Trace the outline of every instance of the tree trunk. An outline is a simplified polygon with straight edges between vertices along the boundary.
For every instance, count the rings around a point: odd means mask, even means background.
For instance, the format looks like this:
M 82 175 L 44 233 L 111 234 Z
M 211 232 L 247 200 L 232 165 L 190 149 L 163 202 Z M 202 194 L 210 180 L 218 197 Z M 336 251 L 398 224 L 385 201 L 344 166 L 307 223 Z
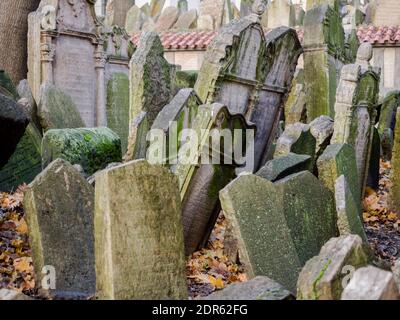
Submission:
M 31 12 L 36 10 L 41 0 L 0 0 L 0 69 L 4 69 L 10 76 L 16 86 L 19 81 L 27 77 L 27 43 L 28 21 L 28 14 Z

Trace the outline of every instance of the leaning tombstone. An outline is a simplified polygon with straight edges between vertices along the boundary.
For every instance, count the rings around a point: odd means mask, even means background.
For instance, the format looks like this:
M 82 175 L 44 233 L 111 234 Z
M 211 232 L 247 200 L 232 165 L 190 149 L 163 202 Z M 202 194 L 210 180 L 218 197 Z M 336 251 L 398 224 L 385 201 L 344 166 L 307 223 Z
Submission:
M 130 64 L 130 135 L 126 160 L 145 158 L 146 154 L 146 137 L 148 129 L 144 129 L 144 123 L 150 129 L 158 114 L 171 99 L 172 91 L 172 75 L 173 69 L 164 57 L 164 50 L 159 36 L 154 32 L 147 32 L 142 35 L 136 51 L 132 57 Z
M 305 265 L 300 274 L 297 285 L 297 299 L 302 300 L 339 300 L 343 291 L 346 278 L 349 272 L 353 272 L 357 269 L 366 265 L 369 261 L 369 257 L 365 250 L 362 239 L 356 235 L 348 235 L 330 239 L 322 248 L 319 254 L 308 261 Z
M 327 115 L 334 119 L 335 113 L 335 98 L 337 85 L 339 81 L 338 76 L 343 65 L 351 62 L 346 60 L 345 45 L 345 35 L 338 9 L 337 0 L 328 3 L 321 1 L 316 5 L 310 7 L 306 13 L 304 20 L 304 77 L 306 97 L 307 113 L 307 121 L 309 122 L 322 115 Z
M 58 129 L 50 130 L 44 135 L 42 145 L 42 164 L 43 168 L 47 167 L 51 162 L 58 158 L 61 158 L 73 164 L 80 164 L 83 168 L 86 174 L 90 176 L 97 171 L 105 168 L 108 164 L 122 161 L 121 145 L 121 141 L 118 135 L 108 128 L 98 127 L 98 128 Z
M 133 5 L 129 10 L 127 13 L 126 20 L 125 28 L 128 34 L 131 35 L 135 33 L 139 33 L 141 29 L 143 22 L 142 12 L 141 11 L 139 7 L 135 5 Z
M 24 197 L 24 209 L 29 229 L 29 237 L 32 250 L 33 260 L 37 278 L 36 283 L 37 288 L 49 292 L 54 298 L 73 299 L 87 299 L 95 294 L 94 225 L 93 219 L 94 203 L 94 190 L 78 172 L 66 161 L 58 159 L 51 164 L 29 185 Z
M 333 195 L 318 179 L 309 172 L 305 171 L 287 177 L 274 183 L 254 175 L 241 175 L 220 192 L 221 203 L 227 219 L 232 223 L 233 231 L 238 241 L 240 260 L 250 278 L 260 275 L 268 276 L 294 292 L 296 287 L 297 278 L 304 264 L 312 257 L 317 255 L 324 243 L 337 234 Z M 307 215 L 307 219 L 299 218 Z
M 181 209 L 181 203 L 177 178 L 164 167 L 151 165 L 146 160 L 137 160 L 107 170 L 101 171 L 96 178 L 95 205 L 95 243 L 97 296 L 101 299 L 170 299 L 188 299 L 188 294 L 185 273 L 185 261 Z
M 193 9 L 191 10 L 180 15 L 180 16 L 177 21 L 172 28 L 177 29 L 196 29 L 197 27 L 197 17 L 198 19 L 197 10 Z
M 379 92 L 380 69 L 374 68 L 369 63 L 372 58 L 372 46 L 368 43 L 363 43 L 358 51 L 356 63 L 344 66 L 342 70 L 341 77 L 337 93 L 335 108 L 335 117 L 334 134 L 332 139 L 332 143 L 337 144 L 347 143 L 355 149 L 359 179 L 359 184 L 361 188 L 361 195 L 363 195 L 367 180 L 371 150 L 372 150 L 373 130 L 377 113 L 376 108 L 378 100 Z
M 172 6 L 168 6 L 170 7 L 165 8 L 160 16 L 157 21 L 156 26 L 156 30 L 157 32 L 161 32 L 166 31 L 172 28 L 177 21 L 179 17 L 179 11 L 176 7 Z
M 121 27 L 125 27 L 127 13 L 132 6 L 136 4 L 134 0 L 109 0 L 107 3 L 106 11 L 105 24 L 109 26 L 112 26 L 116 25 Z
M 319 157 L 330 143 L 330 141 L 333 135 L 334 123 L 333 119 L 327 116 L 320 116 L 312 121 L 310 124 L 310 128 L 311 134 L 315 137 L 316 141 L 316 159 L 320 158 Z
M 255 140 L 255 170 L 259 169 L 266 163 L 268 151 L 275 137 L 276 133 L 283 110 L 283 105 L 291 85 L 299 56 L 302 52 L 302 48 L 295 30 L 285 27 L 276 28 L 265 36 L 264 31 L 260 24 L 261 17 L 265 10 L 265 5 L 260 5 L 260 1 L 256 1 L 256 5 L 252 14 L 223 27 L 208 48 L 195 87 L 196 91 L 203 102 L 208 103 L 217 102 L 227 106 L 232 114 L 239 113 L 246 116 L 247 120 L 256 124 L 257 128 Z M 254 100 L 255 95 L 259 98 Z

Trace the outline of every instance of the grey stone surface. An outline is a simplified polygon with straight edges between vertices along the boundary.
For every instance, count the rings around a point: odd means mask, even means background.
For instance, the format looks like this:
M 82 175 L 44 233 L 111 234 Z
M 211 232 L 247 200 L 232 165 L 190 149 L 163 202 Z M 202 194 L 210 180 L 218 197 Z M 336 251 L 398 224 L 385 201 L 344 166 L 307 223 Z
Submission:
M 179 9 L 173 6 L 170 6 L 165 8 L 160 16 L 157 21 L 156 26 L 156 31 L 159 32 L 166 31 L 170 29 L 174 26 L 177 21 L 179 17 Z
M 311 133 L 316 139 L 316 150 L 317 158 L 319 157 L 330 143 L 330 141 L 333 135 L 334 127 L 334 123 L 333 119 L 328 116 L 323 115 L 315 119 L 310 123 Z
M 33 300 L 32 298 L 22 293 L 15 290 L 4 289 L 0 289 L 0 301 L 16 301 L 29 300 Z

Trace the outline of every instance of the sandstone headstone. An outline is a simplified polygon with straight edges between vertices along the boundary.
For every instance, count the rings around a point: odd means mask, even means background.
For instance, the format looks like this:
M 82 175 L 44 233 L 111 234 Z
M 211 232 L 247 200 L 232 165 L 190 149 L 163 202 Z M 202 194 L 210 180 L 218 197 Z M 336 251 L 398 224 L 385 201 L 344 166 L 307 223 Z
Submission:
M 372 57 L 372 46 L 368 43 L 363 43 L 358 51 L 356 63 L 344 66 L 342 70 L 341 77 L 337 92 L 337 96 L 335 106 L 335 117 L 334 134 L 331 142 L 335 144 L 347 143 L 355 149 L 361 194 L 363 194 L 367 180 L 373 136 L 373 130 L 377 113 L 376 108 L 378 100 L 379 90 L 380 69 L 372 68 L 369 62 Z
M 24 209 L 29 229 L 29 236 L 36 276 L 36 286 L 58 296 L 66 296 L 71 298 L 84 296 L 89 297 L 93 295 L 95 290 L 94 224 L 93 220 L 94 204 L 94 190 L 78 172 L 66 161 L 59 159 L 48 166 L 29 186 L 25 193 L 24 200 Z M 43 287 L 43 278 L 46 274 L 46 266 L 54 267 L 56 283 L 54 288 Z
M 40 98 L 38 105 L 38 116 L 42 129 L 46 131 L 53 129 L 76 128 L 85 127 L 85 124 L 74 103 L 71 98 L 61 90 L 50 84 L 44 84 L 41 88 Z
M 227 218 L 232 224 L 233 230 L 238 241 L 240 261 L 245 266 L 247 274 L 250 278 L 260 275 L 264 275 L 274 279 L 294 292 L 296 285 L 297 277 L 307 260 L 318 253 L 323 244 L 331 238 L 337 235 L 337 231 L 334 207 L 334 201 L 332 193 L 327 189 L 309 172 L 304 171 L 273 183 L 255 175 L 241 175 L 220 192 L 222 206 Z
M 310 124 L 310 128 L 311 134 L 315 137 L 316 141 L 316 151 L 317 159 L 321 155 L 329 144 L 333 134 L 334 128 L 334 123 L 333 119 L 327 116 L 320 116 L 312 121 Z
M 271 279 L 263 276 L 259 276 L 246 282 L 242 283 L 235 283 L 230 285 L 226 288 L 224 290 L 218 291 L 202 299 L 203 300 L 294 300 L 293 294 L 291 293 L 278 283 Z
M 307 262 L 301 272 L 298 280 L 297 289 L 297 299 L 304 300 L 339 300 L 344 289 L 344 279 L 348 272 L 367 265 L 369 259 L 364 250 L 364 246 L 361 238 L 356 235 L 348 235 L 330 239 L 322 248 L 318 256 L 314 257 Z
M 127 12 L 125 28 L 127 32 L 127 33 L 131 35 L 135 33 L 139 33 L 141 29 L 143 23 L 142 12 L 138 6 L 134 5 L 128 10 L 130 11 Z
M 130 64 L 130 134 L 127 159 L 129 160 L 141 158 L 145 158 L 145 139 L 147 131 L 143 130 L 143 124 L 139 124 L 136 128 L 133 121 L 144 112 L 145 115 L 141 122 L 146 123 L 150 129 L 159 112 L 168 104 L 172 97 L 172 69 L 170 65 L 164 57 L 164 50 L 159 36 L 153 32 L 143 33 L 136 51 L 132 57 Z
M 165 168 L 151 165 L 146 160 L 137 160 L 99 173 L 96 179 L 95 204 L 95 226 L 97 294 L 100 299 L 187 299 L 188 295 L 185 274 L 185 260 L 179 187 L 176 177 Z
M 44 135 L 42 145 L 42 166 L 44 168 L 56 159 L 61 158 L 73 164 L 79 164 L 83 167 L 86 174 L 91 175 L 95 172 L 103 169 L 110 163 L 117 162 L 121 162 L 122 158 L 121 147 L 121 142 L 119 136 L 108 128 L 99 127 L 91 129 L 87 128 L 50 130 Z
M 0 135 L 1 139 L 0 168 L 1 168 L 6 164 L 16 149 L 18 143 L 22 137 L 29 122 L 28 118 L 24 111 L 22 107 L 10 98 L 0 94 Z
M 400 296 L 399 289 L 396 284 L 394 277 L 392 273 L 372 266 L 368 266 L 357 270 L 354 274 L 350 282 L 344 290 L 342 295 L 341 300 L 400 300 Z
M 210 15 L 199 15 L 197 22 L 197 28 L 198 30 L 207 31 L 211 31 L 215 29 L 215 23 L 213 17 Z
M 398 25 L 400 24 L 400 9 L 397 0 L 375 0 L 373 3 L 373 12 L 371 16 L 371 24 L 375 26 L 379 26 Z
M 349 187 L 344 175 L 342 175 L 336 180 L 335 187 L 335 195 L 337 218 L 338 228 L 341 235 L 358 234 L 364 242 L 367 243 L 367 239 L 361 219 L 360 205 L 358 199 L 355 199 L 353 194 Z
M 395 212 L 400 212 L 400 108 L 398 108 L 396 117 L 397 121 L 396 120 L 395 136 L 394 143 L 392 160 L 391 164 L 392 168 L 391 173 L 391 177 L 392 185 L 390 189 L 390 205 Z
M 116 25 L 121 27 L 125 27 L 126 21 L 127 13 L 132 6 L 135 5 L 135 0 L 110 0 L 107 2 L 105 22 L 107 26 L 112 26 Z
M 288 125 L 293 124 L 299 122 L 305 123 L 307 119 L 306 102 L 306 96 L 304 86 L 304 70 L 299 68 L 296 73 L 292 82 L 292 86 L 285 103 L 285 124 Z
M 230 113 L 242 113 L 250 121 L 258 125 L 255 140 L 255 170 L 259 169 L 267 160 L 268 151 L 274 139 L 283 110 L 283 104 L 292 81 L 298 59 L 302 51 L 301 46 L 295 31 L 285 27 L 276 28 L 264 36 L 264 31 L 258 22 L 266 7 L 258 6 L 262 9 L 249 16 L 233 22 L 222 28 L 208 48 L 196 83 L 195 89 L 202 101 L 207 103 L 218 102 L 229 107 Z M 254 96 L 259 96 L 256 102 L 252 101 Z
M 15 190 L 20 184 L 32 182 L 35 177 L 42 171 L 41 158 L 41 147 L 42 137 L 41 133 L 33 123 L 30 123 L 27 127 L 13 154 L 6 165 L 0 170 L 0 190 L 9 192 Z
M 174 25 L 177 21 L 179 17 L 179 11 L 176 7 L 172 6 L 165 8 L 164 10 L 158 19 L 156 25 L 156 31 L 159 32 L 166 31 L 173 27 Z
M 214 29 L 218 29 L 223 25 L 224 19 L 226 0 L 204 0 L 200 2 L 199 15 L 202 16 L 211 16 L 214 23 Z
M 268 16 L 268 28 L 274 28 L 282 26 L 286 26 L 291 27 L 295 25 L 295 9 L 291 2 L 287 0 L 277 0 L 270 2 L 267 10 Z
M 343 28 L 337 7 L 325 4 L 312 7 L 307 11 L 304 20 L 304 71 L 307 111 L 307 121 L 309 122 L 322 115 L 327 115 L 334 119 L 335 111 L 334 109 L 336 90 L 341 68 L 346 61 L 345 48 L 345 37 Z
M 150 3 L 150 16 L 156 19 L 159 17 L 162 12 L 163 9 L 165 4 L 165 0 L 151 0 Z
M 197 25 L 197 10 L 193 9 L 180 15 L 179 19 L 177 21 L 174 26 L 174 29 L 196 29 Z
M 115 73 L 108 82 L 107 89 L 107 126 L 112 130 L 120 136 L 122 152 L 124 155 L 127 150 L 128 139 L 129 133 L 129 78 L 126 74 L 122 73 Z
M 312 157 L 308 155 L 302 155 L 293 153 L 289 153 L 288 155 L 278 157 L 267 162 L 256 174 L 256 175 L 264 178 L 272 182 L 274 182 L 292 174 L 307 170 L 309 170 L 312 166 Z

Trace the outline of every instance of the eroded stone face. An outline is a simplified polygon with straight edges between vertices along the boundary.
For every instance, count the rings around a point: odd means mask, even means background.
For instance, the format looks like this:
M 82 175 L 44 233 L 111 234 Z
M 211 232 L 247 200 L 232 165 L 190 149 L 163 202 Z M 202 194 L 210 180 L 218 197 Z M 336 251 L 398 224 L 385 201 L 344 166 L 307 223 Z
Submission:
M 185 262 L 181 207 L 178 182 L 176 177 L 165 168 L 148 164 L 146 160 L 138 160 L 100 172 L 96 178 L 95 225 L 97 296 L 101 299 L 187 299 L 188 295 L 185 274 Z M 121 185 L 124 189 L 122 193 Z
M 395 134 L 394 145 L 393 149 L 392 162 L 391 161 L 392 167 L 391 176 L 392 186 L 390 190 L 390 202 L 391 206 L 396 212 L 400 212 L 400 125 L 397 125 L 396 124 Z M 396 118 L 398 124 L 400 124 L 400 108 L 397 108 L 397 114 Z
M 58 158 L 48 166 L 29 186 L 25 193 L 24 200 L 24 208 L 29 229 L 29 236 L 37 279 L 36 284 L 38 288 L 47 289 L 42 287 L 42 278 L 47 274 L 41 272 L 45 266 L 53 266 L 56 278 L 55 289 L 50 291 L 51 295 L 73 297 L 92 296 L 95 290 L 94 239 L 94 225 L 93 221 L 94 203 L 94 190 L 71 164 Z

